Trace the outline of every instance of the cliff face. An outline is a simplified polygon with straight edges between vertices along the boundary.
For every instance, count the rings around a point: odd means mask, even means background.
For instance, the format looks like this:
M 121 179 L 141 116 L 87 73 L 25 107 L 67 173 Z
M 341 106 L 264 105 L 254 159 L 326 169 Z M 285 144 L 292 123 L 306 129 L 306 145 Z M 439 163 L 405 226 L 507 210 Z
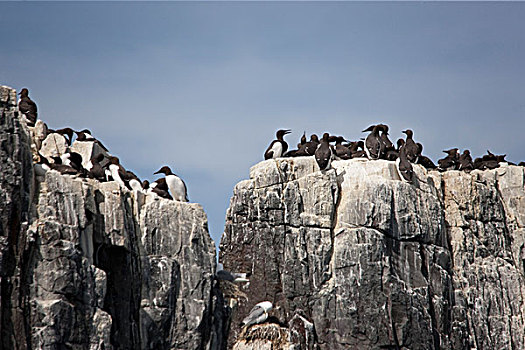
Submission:
M 250 301 L 240 303 L 233 315 L 230 345 L 238 349 L 252 349 L 257 341 L 259 348 L 279 349 L 525 349 L 524 263 L 525 209 L 524 167 L 506 166 L 488 171 L 428 173 L 421 166 L 414 166 L 418 179 L 414 185 L 400 181 L 393 162 L 357 160 L 333 161 L 333 169 L 321 172 L 312 156 L 264 161 L 252 167 L 249 180 L 242 181 L 235 187 L 221 244 L 221 261 L 228 270 L 251 273 L 250 282 L 244 289 Z M 253 305 L 264 300 L 273 301 L 275 309 L 272 314 L 281 321 L 282 342 L 276 346 L 275 341 L 243 333 L 240 337 L 237 325 Z
M 201 205 L 156 199 L 120 188 L 116 182 L 101 183 L 94 180 L 75 178 L 50 171 L 42 178 L 36 178 L 33 169 L 30 134 L 37 140 L 38 128 L 29 129 L 18 121 L 15 90 L 2 87 L 0 91 L 2 114 L 0 120 L 0 216 L 2 220 L 0 227 L 1 349 L 203 349 L 218 348 L 222 340 L 221 330 L 216 331 L 214 313 L 220 316 L 221 304 L 212 283 L 215 266 L 215 248 L 207 230 L 207 219 Z

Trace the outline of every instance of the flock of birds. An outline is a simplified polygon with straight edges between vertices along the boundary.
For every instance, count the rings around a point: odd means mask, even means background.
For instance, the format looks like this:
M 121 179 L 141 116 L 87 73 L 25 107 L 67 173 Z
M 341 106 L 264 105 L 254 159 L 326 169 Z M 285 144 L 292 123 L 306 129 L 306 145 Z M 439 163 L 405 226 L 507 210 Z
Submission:
M 170 166 L 164 166 L 154 173 L 166 175 L 151 183 L 147 180 L 142 181 L 131 171 L 126 169 L 121 165 L 118 157 L 109 154 L 107 148 L 98 140 L 93 137 L 88 129 L 76 131 L 68 127 L 56 130 L 49 129 L 45 125 L 45 138 L 52 133 L 63 137 L 68 147 L 63 154 L 55 154 L 49 159 L 38 152 L 38 161 L 35 165 L 36 176 L 43 176 L 48 170 L 55 170 L 62 174 L 94 179 L 101 182 L 116 181 L 121 187 L 147 194 L 154 194 L 160 197 L 188 203 L 187 189 L 183 180 L 171 171 Z M 23 88 L 19 93 L 20 97 L 18 104 L 19 110 L 25 117 L 28 126 L 34 127 L 38 116 L 36 103 L 29 98 L 29 92 L 27 88 Z M 75 136 L 75 142 L 92 142 L 97 144 L 105 151 L 94 156 L 83 166 L 84 161 L 79 153 L 73 151 L 69 148 L 72 144 Z
M 362 132 L 370 132 L 366 138 L 358 141 L 348 141 L 343 137 L 324 133 L 320 141 L 316 134 L 312 134 L 308 142 L 305 132 L 295 150 L 288 150 L 288 145 L 284 138 L 286 134 L 290 133 L 290 129 L 282 129 L 277 131 L 275 140 L 271 142 L 264 155 L 265 159 L 272 159 L 283 157 L 314 156 L 320 170 L 326 170 L 330 168 L 332 159 L 340 160 L 362 158 L 373 160 L 381 159 L 395 161 L 399 173 L 403 180 L 410 182 L 414 180 L 413 164 L 419 164 L 428 169 L 435 169 L 439 171 L 456 170 L 462 170 L 468 172 L 475 169 L 485 170 L 499 167 L 501 162 L 507 162 L 504 155 L 495 155 L 489 151 L 483 156 L 473 160 L 469 150 L 465 150 L 460 155 L 458 147 L 443 151 L 448 155 L 439 161 L 437 167 L 429 157 L 422 155 L 423 145 L 413 140 L 413 131 L 409 129 L 402 131 L 406 135 L 406 139 L 398 139 L 395 147 L 389 138 L 389 127 L 384 124 L 377 124 L 369 127 Z M 525 161 L 518 164 L 525 167 Z

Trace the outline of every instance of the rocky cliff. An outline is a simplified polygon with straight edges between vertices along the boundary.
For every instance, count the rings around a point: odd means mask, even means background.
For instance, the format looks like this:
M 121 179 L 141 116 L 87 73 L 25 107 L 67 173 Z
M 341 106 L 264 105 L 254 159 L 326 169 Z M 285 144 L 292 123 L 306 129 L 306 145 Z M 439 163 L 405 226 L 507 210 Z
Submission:
M 36 177 L 33 168 L 32 151 L 44 144 L 38 134 L 38 127 L 28 129 L 18 116 L 15 91 L 3 86 L 0 90 L 0 219 L 0 315 L 1 349 L 219 349 L 222 341 L 222 304 L 219 293 L 214 289 L 215 247 L 208 233 L 206 216 L 200 204 L 178 202 L 155 198 L 120 188 L 116 182 L 101 183 L 94 180 L 77 178 L 49 171 L 41 178 Z
M 238 183 L 234 190 L 221 243 L 220 259 L 226 269 L 251 274 L 250 283 L 243 288 L 249 300 L 240 299 L 233 316 L 229 347 L 237 349 L 525 349 L 524 265 L 525 205 L 524 167 L 504 165 L 496 170 L 464 172 L 428 172 L 420 166 L 414 166 L 417 179 L 413 185 L 400 180 L 394 162 L 358 160 L 334 161 L 332 169 L 320 172 L 313 157 L 266 160 L 251 168 L 250 179 Z M 241 333 L 238 324 L 254 304 L 264 300 L 273 301 L 275 322 L 256 326 Z

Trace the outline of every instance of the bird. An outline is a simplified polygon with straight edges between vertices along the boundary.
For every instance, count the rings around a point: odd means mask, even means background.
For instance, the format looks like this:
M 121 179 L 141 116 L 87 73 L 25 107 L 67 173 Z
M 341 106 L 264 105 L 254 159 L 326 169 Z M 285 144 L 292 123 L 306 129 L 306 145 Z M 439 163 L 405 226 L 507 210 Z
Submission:
M 268 317 L 268 312 L 273 308 L 273 304 L 269 301 L 264 301 L 255 305 L 251 310 L 248 316 L 244 318 L 241 324 L 242 326 L 247 327 L 251 325 L 261 323 L 265 321 Z
M 329 169 L 333 153 L 329 143 L 330 134 L 324 133 L 319 146 L 315 152 L 315 159 L 320 169 L 320 170 L 324 170 Z
M 458 170 L 470 171 L 474 169 L 474 166 L 471 155 L 469 150 L 464 150 L 462 154 L 459 157 L 459 165 Z
M 101 182 L 102 182 L 106 181 L 106 177 L 105 172 L 103 168 L 100 163 L 101 162 L 103 161 L 105 157 L 101 152 L 94 157 L 93 156 L 86 166 L 86 170 L 88 171 L 89 176 Z
M 381 131 L 380 140 L 383 145 L 383 147 L 382 158 L 387 159 L 389 152 L 395 151 L 395 149 L 392 142 L 391 141 L 388 137 L 388 133 L 389 129 L 388 125 L 382 124 L 378 124 L 380 128 Z
M 316 134 L 312 134 L 309 141 L 305 144 L 305 153 L 310 156 L 314 155 L 320 143 L 317 135 Z
M 77 135 L 76 141 L 87 142 L 94 142 L 100 146 L 104 151 L 109 152 L 107 148 L 97 139 L 95 138 L 91 135 L 91 131 L 87 129 L 84 129 L 80 131 L 74 131 Z
M 188 202 L 187 192 L 187 188 L 183 180 L 173 173 L 172 173 L 171 169 L 167 166 L 163 166 L 163 167 L 153 174 L 158 174 L 162 173 L 165 174 L 165 180 L 170 192 L 175 201 Z
M 364 145 L 365 145 L 365 150 L 367 155 L 369 159 L 379 159 L 384 151 L 384 146 L 382 142 L 380 137 L 379 132 L 383 128 L 379 125 L 374 125 L 362 131 L 364 132 L 371 131 L 371 133 L 366 137 Z
M 272 141 L 272 142 L 264 154 L 265 160 L 278 158 L 285 154 L 288 148 L 288 144 L 283 139 L 284 135 L 288 134 L 292 131 L 288 129 L 281 129 L 276 132 L 276 137 L 277 139 Z
M 357 158 L 366 157 L 367 155 L 364 149 L 364 142 L 362 141 L 351 141 L 348 146 L 351 157 L 352 158 Z
M 26 116 L 28 126 L 34 126 L 36 122 L 38 114 L 37 111 L 37 107 L 36 103 L 29 98 L 29 92 L 27 88 L 22 88 L 19 94 L 20 98 L 18 103 L 19 111 Z
M 447 150 L 443 150 L 444 153 L 448 153 L 446 157 L 438 160 L 438 171 L 456 170 L 459 164 L 458 163 L 459 161 L 458 148 L 454 148 Z
M 136 191 L 142 191 L 142 187 L 140 179 L 132 172 L 125 169 L 120 163 L 119 159 L 114 156 L 109 156 L 109 162 L 108 167 L 110 171 L 112 179 L 117 182 L 121 187 Z
M 291 150 L 287 152 L 282 156 L 285 157 L 296 157 L 309 155 L 306 152 L 306 145 L 307 141 L 305 132 L 304 132 L 301 138 L 296 150 Z
M 142 185 L 144 190 L 147 190 L 146 193 L 153 193 L 163 198 L 173 200 L 173 197 L 169 194 L 168 189 L 165 178 L 160 178 L 150 184 L 148 180 L 144 180 Z
M 348 146 L 342 144 L 342 142 L 348 142 L 341 136 L 336 136 L 338 137 L 334 137 L 335 145 L 335 156 L 336 156 L 340 159 L 346 160 L 351 158 L 352 157 L 350 152 Z
M 416 143 L 416 144 L 418 148 L 417 159 L 416 164 L 419 164 L 423 166 L 427 169 L 434 169 L 437 167 L 436 166 L 430 158 L 426 156 L 422 155 L 423 145 L 420 143 Z
M 401 178 L 402 179 L 407 182 L 412 182 L 413 176 L 413 169 L 412 165 L 409 161 L 406 154 L 407 150 L 405 147 L 401 147 L 400 151 L 399 152 L 399 156 L 396 160 L 396 166 Z
M 413 139 L 413 132 L 410 128 L 401 132 L 406 134 L 406 139 L 403 147 L 407 148 L 406 149 L 406 156 L 408 160 L 409 161 L 413 163 L 417 162 L 418 147 L 416 144 Z

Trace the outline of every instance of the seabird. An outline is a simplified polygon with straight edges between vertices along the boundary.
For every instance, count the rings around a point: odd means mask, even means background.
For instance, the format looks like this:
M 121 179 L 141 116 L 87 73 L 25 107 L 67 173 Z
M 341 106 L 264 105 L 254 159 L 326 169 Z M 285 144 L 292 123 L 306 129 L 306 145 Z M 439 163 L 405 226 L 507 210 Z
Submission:
M 348 146 L 343 145 L 342 142 L 348 142 L 342 136 L 338 136 L 336 137 L 335 138 L 335 155 L 339 158 L 344 160 L 351 159 L 352 157 L 349 149 Z
M 436 166 L 430 158 L 426 156 L 422 155 L 423 145 L 420 143 L 416 143 L 416 144 L 418 148 L 417 158 L 417 162 L 416 163 L 421 165 L 425 167 L 427 169 L 434 169 L 437 167 Z
M 70 166 L 68 165 L 62 164 L 62 159 L 58 156 L 52 156 L 51 158 L 53 159 L 54 163 L 49 163 L 48 159 L 45 157 L 39 154 L 40 158 L 40 163 L 44 169 L 44 164 L 52 170 L 58 171 L 59 172 L 63 175 L 78 175 L 78 171 Z
M 299 144 L 297 144 L 297 149 L 295 150 L 291 150 L 287 152 L 282 156 L 284 157 L 292 157 L 305 156 L 307 155 L 306 150 L 306 145 L 307 141 L 306 137 L 305 132 L 304 132 Z
M 470 171 L 474 169 L 474 166 L 471 155 L 469 150 L 464 150 L 462 154 L 460 155 L 459 160 L 459 166 L 458 170 Z
M 329 168 L 331 163 L 332 155 L 333 154 L 329 142 L 330 135 L 328 133 L 324 133 L 321 141 L 319 146 L 315 152 L 315 159 L 320 169 L 321 170 L 325 170 Z
M 87 166 L 88 166 L 88 174 L 93 178 L 101 182 L 107 181 L 106 180 L 106 175 L 104 169 L 101 165 L 100 163 L 105 159 L 104 154 L 100 153 L 94 157 L 92 157 Z
M 288 144 L 284 141 L 283 136 L 292 132 L 288 129 L 282 129 L 277 131 L 276 135 L 277 139 L 272 142 L 264 154 L 265 160 L 270 159 L 275 159 L 280 157 L 285 154 L 288 148 Z
M 438 171 L 456 170 L 458 166 L 459 158 L 458 152 L 458 148 L 453 148 L 448 150 L 443 150 L 444 153 L 447 153 L 447 156 L 445 158 L 438 160 Z
M 261 323 L 265 321 L 268 317 L 268 313 L 273 307 L 272 303 L 268 301 L 264 301 L 257 304 L 252 308 L 248 316 L 244 318 L 241 325 L 245 327 L 255 324 Z
M 163 167 L 153 174 L 157 174 L 161 173 L 165 174 L 165 180 L 170 192 L 174 199 L 174 200 L 184 202 L 188 202 L 187 191 L 186 185 L 183 180 L 173 173 L 172 173 L 171 169 L 167 166 L 163 166 Z
M 402 179 L 408 182 L 412 182 L 413 176 L 414 175 L 413 170 L 412 164 L 409 162 L 406 153 L 407 151 L 405 147 L 401 147 L 401 148 L 399 152 L 399 156 L 396 160 L 396 166 L 398 171 L 401 176 Z
M 305 153 L 310 156 L 315 154 L 315 152 L 319 146 L 320 143 L 317 135 L 316 134 L 312 134 L 310 138 L 310 141 L 305 144 Z
M 109 152 L 107 148 L 97 139 L 95 138 L 91 135 L 91 131 L 87 129 L 84 129 L 80 131 L 74 131 L 77 135 L 76 141 L 89 142 L 94 142 L 98 144 L 104 151 Z
M 366 157 L 367 155 L 364 149 L 364 142 L 362 141 L 351 141 L 348 147 L 351 155 L 351 158 L 355 158 Z
M 384 146 L 382 142 L 380 137 L 379 132 L 383 128 L 379 125 L 374 125 L 362 131 L 365 132 L 370 131 L 370 128 L 372 128 L 371 133 L 366 137 L 364 145 L 365 145 L 365 150 L 367 155 L 369 159 L 375 160 L 380 158 L 384 151 Z
M 36 103 L 29 98 L 29 93 L 27 88 L 23 88 L 19 93 L 20 99 L 18 103 L 19 111 L 26 116 L 28 126 L 34 126 L 36 122 L 38 113 L 37 112 L 37 107 Z
M 414 163 L 417 161 L 418 147 L 414 141 L 413 138 L 413 132 L 410 128 L 401 132 L 405 133 L 407 136 L 403 147 L 406 148 L 406 156 L 408 160 L 409 161 Z
M 388 137 L 389 133 L 388 134 L 389 129 L 388 125 L 383 124 L 379 124 L 381 131 L 380 140 L 383 145 L 383 149 L 382 156 L 384 159 L 388 159 L 388 157 L 389 153 L 393 151 L 395 152 L 395 149 L 392 142 L 391 141 Z

